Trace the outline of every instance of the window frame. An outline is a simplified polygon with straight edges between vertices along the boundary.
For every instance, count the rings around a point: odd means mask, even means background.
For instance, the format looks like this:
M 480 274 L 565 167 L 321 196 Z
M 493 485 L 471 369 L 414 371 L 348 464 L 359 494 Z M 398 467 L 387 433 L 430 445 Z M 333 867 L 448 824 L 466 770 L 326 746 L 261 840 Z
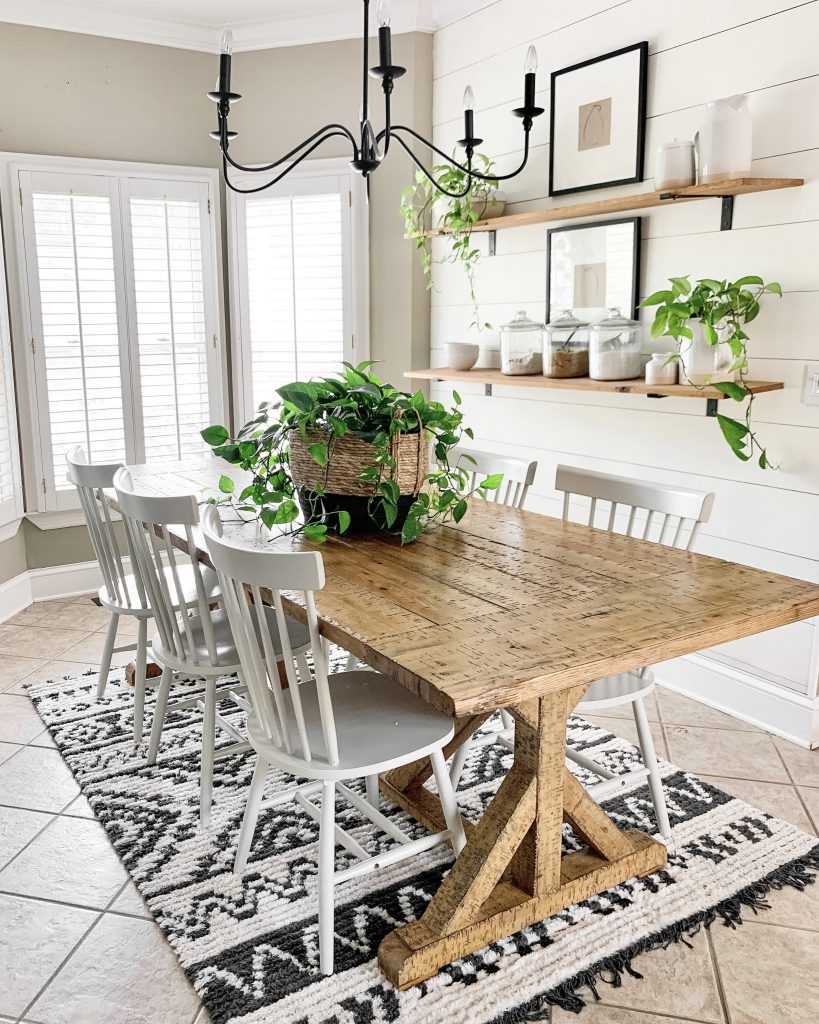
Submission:
M 348 197 L 348 217 L 343 219 L 343 244 L 348 249 L 343 258 L 345 289 L 349 296 L 349 327 L 345 327 L 344 360 L 357 363 L 370 358 L 369 273 L 369 214 L 365 183 L 361 175 L 352 168 L 346 158 L 306 160 L 292 170 L 284 180 L 270 188 L 271 195 L 310 194 L 309 179 L 340 178 L 343 214 L 345 190 Z M 230 296 L 230 316 L 234 426 L 238 428 L 253 416 L 251 364 L 245 234 L 245 196 L 227 190 L 227 220 Z M 253 173 L 231 174 L 231 180 L 240 188 L 259 187 L 259 176 Z M 264 189 L 255 196 L 269 194 Z
M 11 498 L 5 501 L 0 500 L 0 542 L 7 540 L 16 533 L 23 515 L 23 494 L 17 409 L 10 309 L 7 282 L 6 260 L 2 242 L 4 232 L 0 230 L 0 367 L 2 371 L 0 386 L 3 386 L 8 422 L 12 492 Z
M 229 397 L 222 263 L 220 186 L 218 170 L 210 168 L 9 153 L 0 153 L 0 204 L 5 215 L 5 247 L 10 301 L 12 346 L 17 369 L 17 413 L 20 430 L 24 491 L 24 512 L 46 528 L 49 519 L 66 526 L 66 513 L 73 515 L 80 505 L 71 492 L 57 492 L 56 485 L 62 466 L 49 467 L 51 459 L 48 420 L 41 402 L 47 397 L 45 375 L 40 371 L 43 354 L 35 351 L 31 295 L 36 292 L 39 299 L 36 269 L 29 279 L 26 255 L 26 236 L 32 229 L 30 205 L 24 208 L 21 175 L 50 175 L 108 178 L 114 259 L 121 260 L 121 271 L 117 276 L 117 296 L 120 313 L 120 357 L 125 379 L 132 379 L 130 353 L 137 340 L 128 337 L 133 297 L 133 264 L 127 249 L 128 224 L 121 214 L 121 203 L 128 200 L 127 179 L 204 186 L 209 202 L 207 222 L 202 217 L 203 287 L 209 325 L 213 326 L 215 357 L 209 348 L 209 396 L 218 419 L 228 417 Z M 123 415 L 131 417 L 126 432 L 141 421 L 140 413 L 131 414 L 132 395 L 123 390 Z

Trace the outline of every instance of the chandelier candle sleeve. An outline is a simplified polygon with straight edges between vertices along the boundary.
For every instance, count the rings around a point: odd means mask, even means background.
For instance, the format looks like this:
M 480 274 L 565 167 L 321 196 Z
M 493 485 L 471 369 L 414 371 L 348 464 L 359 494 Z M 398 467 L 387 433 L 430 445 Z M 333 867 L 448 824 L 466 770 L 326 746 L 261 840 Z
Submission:
M 524 107 L 531 109 L 535 107 L 536 91 L 536 73 L 538 65 L 538 59 L 537 52 L 534 46 L 530 45 L 527 52 L 525 63 L 525 78 L 524 101 Z
M 230 26 L 226 25 L 222 33 L 220 44 L 220 60 L 219 83 L 218 91 L 224 95 L 230 92 L 231 67 L 233 43 L 233 35 Z
M 463 97 L 464 121 L 464 140 L 470 140 L 474 138 L 474 94 L 471 85 L 467 85 Z
M 379 43 L 379 64 L 383 69 L 392 65 L 391 40 L 391 15 L 390 6 L 388 0 L 379 0 L 376 12 L 378 25 Z

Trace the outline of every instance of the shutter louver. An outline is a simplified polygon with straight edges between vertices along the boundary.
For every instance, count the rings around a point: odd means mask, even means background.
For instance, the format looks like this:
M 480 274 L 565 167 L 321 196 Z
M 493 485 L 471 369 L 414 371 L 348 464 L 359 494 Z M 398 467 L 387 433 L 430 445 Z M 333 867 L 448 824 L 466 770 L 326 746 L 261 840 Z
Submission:
M 19 480 L 17 468 L 15 416 L 15 407 L 10 352 L 10 339 L 5 304 L 5 294 L 0 299 L 0 526 L 3 526 L 17 518 L 20 513 L 19 498 Z M 0 253 L 0 287 L 5 288 L 2 260 L 2 253 Z

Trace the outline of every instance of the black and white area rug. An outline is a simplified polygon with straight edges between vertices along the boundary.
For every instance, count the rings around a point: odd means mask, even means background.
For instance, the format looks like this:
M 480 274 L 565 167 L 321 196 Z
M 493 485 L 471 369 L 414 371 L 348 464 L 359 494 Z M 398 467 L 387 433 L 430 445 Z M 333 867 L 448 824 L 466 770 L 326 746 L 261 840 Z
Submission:
M 678 940 L 712 922 L 736 925 L 744 914 L 764 909 L 766 892 L 789 885 L 804 889 L 819 868 L 817 840 L 664 762 L 662 767 L 674 836 L 666 871 L 626 883 L 449 966 L 429 982 L 398 993 L 381 975 L 375 958 L 380 940 L 392 929 L 419 916 L 450 865 L 451 852 L 442 849 L 336 887 L 335 974 L 325 979 L 318 971 L 316 865 L 318 826 L 295 804 L 262 812 L 245 875 L 236 878 L 231 869 L 244 801 L 253 766 L 252 753 L 216 761 L 212 826 L 205 832 L 198 827 L 198 773 L 201 715 L 187 710 L 169 718 L 156 767 L 146 767 L 144 750 L 135 750 L 131 741 L 133 693 L 113 675 L 104 700 L 95 700 L 95 677 L 80 677 L 47 684 L 31 692 L 36 708 L 216 1024 L 501 1024 L 548 1019 L 553 1004 L 579 1012 L 601 982 L 617 983 L 623 972 L 639 973 L 639 953 Z M 465 815 L 477 818 L 509 766 L 511 755 L 495 743 L 475 750 L 458 790 Z M 639 756 L 630 744 L 574 717 L 569 741 L 614 770 L 625 770 Z M 655 830 L 647 788 L 639 785 L 604 804 L 619 826 Z M 365 846 L 375 849 L 371 827 L 339 799 L 340 823 Z M 272 791 L 293 782 L 271 774 Z M 565 847 L 575 848 L 574 836 L 566 831 Z

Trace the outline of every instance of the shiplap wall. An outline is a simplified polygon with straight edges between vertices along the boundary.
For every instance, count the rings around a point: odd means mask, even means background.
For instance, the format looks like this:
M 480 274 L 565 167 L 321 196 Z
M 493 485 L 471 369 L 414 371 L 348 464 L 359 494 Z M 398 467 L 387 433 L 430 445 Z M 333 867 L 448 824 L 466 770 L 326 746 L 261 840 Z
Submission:
M 499 389 L 489 398 L 477 386 L 459 387 L 479 447 L 538 459 L 539 467 L 529 506 L 547 514 L 560 514 L 553 476 L 558 462 L 716 491 L 713 521 L 702 531 L 699 551 L 819 582 L 819 407 L 800 402 L 806 362 L 819 356 L 819 2 L 786 5 L 782 0 L 689 0 L 684 11 L 649 0 L 501 0 L 436 33 L 434 47 L 433 140 L 448 151 L 462 134 L 461 97 L 468 82 L 476 95 L 475 128 L 502 173 L 520 161 L 521 127 L 508 111 L 521 100 L 524 53 L 529 42 L 536 43 L 540 58 L 538 102 L 548 110 L 550 72 L 644 39 L 650 44 L 645 176 L 651 180 L 655 146 L 674 137 L 691 138 L 702 121 L 705 101 L 738 92 L 749 92 L 754 120 L 754 174 L 805 178 L 804 188 L 737 198 L 733 231 L 720 233 L 717 201 L 649 211 L 643 217 L 641 295 L 661 287 L 667 275 L 738 276 L 754 272 L 781 283 L 786 296 L 769 300 L 751 332 L 751 377 L 785 381 L 785 391 L 759 397 L 754 408 L 759 431 L 782 468 L 765 472 L 734 459 L 700 401 Z M 712 702 L 760 720 L 768 710 L 734 705 L 756 697 L 741 687 L 732 697 L 725 673 L 765 693 L 791 695 L 787 720 L 770 724 L 804 741 L 819 741 L 817 703 L 817 628 L 807 621 L 720 648 L 703 660 L 668 663 L 664 670 L 671 683 L 694 692 L 713 689 Z M 545 308 L 545 225 L 498 232 L 496 257 L 483 256 L 477 271 L 477 289 L 484 319 L 501 325 L 520 308 L 541 319 Z M 448 264 L 435 268 L 430 365 L 444 365 L 444 343 L 470 339 L 471 308 L 462 269 Z M 548 112 L 535 123 L 530 166 L 505 187 L 510 213 L 548 205 Z M 585 194 L 586 200 L 646 188 L 644 184 Z M 448 385 L 434 385 L 433 394 L 445 397 Z M 434 250 L 440 256 L 446 242 L 435 239 Z

